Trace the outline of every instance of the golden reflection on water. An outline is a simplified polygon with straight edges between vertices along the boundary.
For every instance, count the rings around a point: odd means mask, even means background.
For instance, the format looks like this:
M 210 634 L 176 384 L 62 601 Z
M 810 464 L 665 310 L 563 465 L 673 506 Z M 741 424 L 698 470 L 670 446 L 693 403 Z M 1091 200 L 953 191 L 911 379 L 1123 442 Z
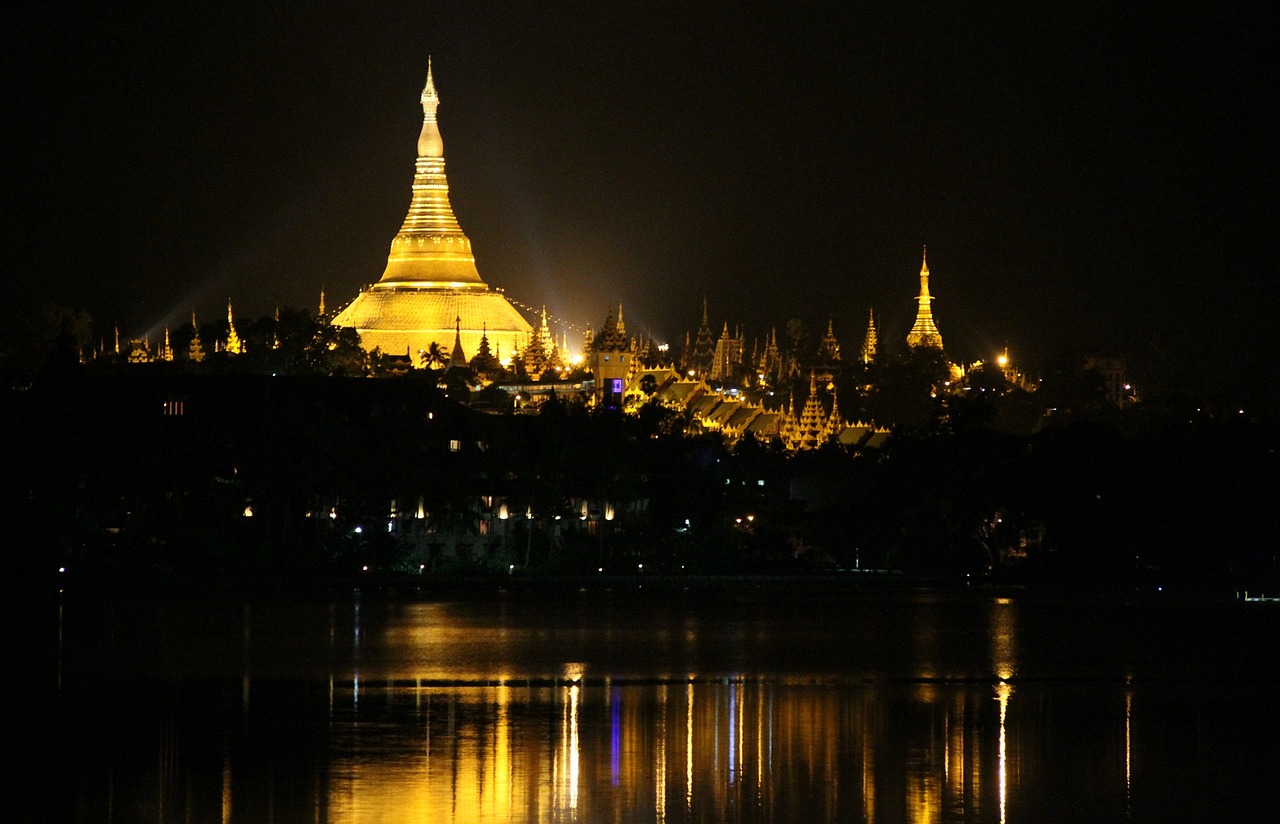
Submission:
M 1045 685 L 1019 649 L 1038 650 L 1032 625 L 1018 626 L 1035 612 L 1024 603 L 992 598 L 962 632 L 939 633 L 939 622 L 913 618 L 894 641 L 919 652 L 910 670 L 841 673 L 797 671 L 737 675 L 727 671 L 633 676 L 602 672 L 591 646 L 557 645 L 551 661 L 536 670 L 509 650 L 475 650 L 462 622 L 428 609 L 443 624 L 424 630 L 418 617 L 380 633 L 369 609 L 343 607 L 322 618 L 319 646 L 332 652 L 327 668 L 306 679 L 251 678 L 251 667 L 232 669 L 216 683 L 236 725 L 197 761 L 198 741 L 182 741 L 182 727 L 169 727 L 127 793 L 109 782 L 104 806 L 121 810 L 137 796 L 174 816 L 204 792 L 197 821 L 313 820 L 319 822 L 674 822 L 727 820 L 908 822 L 1021 822 L 1037 820 L 1035 800 L 1080 787 L 1127 810 L 1133 786 L 1133 756 L 1153 727 L 1149 707 L 1132 685 Z M 481 644 L 527 645 L 540 629 L 480 627 Z M 232 629 L 247 655 L 268 635 L 246 610 Z M 970 644 L 966 671 L 950 646 L 958 636 Z M 1069 719 L 1051 730 L 1044 719 Z M 230 643 L 234 666 L 242 651 Z M 576 638 L 576 626 L 558 636 Z M 380 644 L 406 656 L 386 655 Z
M 994 676 L 1004 681 L 1013 678 L 1016 674 L 1016 663 L 1018 659 L 1017 618 L 1015 604 L 1010 598 L 996 598 L 990 616 L 990 651 Z
M 360 699 L 378 688 L 359 679 L 359 619 L 357 611 L 350 689 L 330 687 L 330 718 L 336 703 L 347 702 L 354 746 L 336 754 L 328 767 L 328 821 L 540 821 L 724 819 L 753 808 L 780 820 L 906 820 L 920 824 L 981 818 L 1008 822 L 1012 769 L 1007 726 L 1019 651 L 1016 603 L 995 598 L 988 613 L 987 646 L 998 712 L 973 689 L 932 671 L 943 655 L 933 623 L 918 617 L 912 636 L 924 666 L 916 683 L 902 686 L 890 702 L 884 687 L 872 683 L 840 686 L 730 676 L 704 680 L 693 672 L 682 678 L 683 700 L 669 701 L 670 680 L 621 684 L 589 676 L 587 664 L 566 662 L 554 680 L 535 685 L 484 669 L 484 653 L 473 668 L 460 670 L 437 651 L 528 643 L 517 629 L 456 624 L 435 604 L 415 607 L 430 612 L 393 630 L 392 644 L 414 652 L 409 667 L 419 666 L 413 705 L 422 734 L 414 741 L 359 747 L 365 710 Z M 406 688 L 387 678 L 384 699 L 391 704 Z M 1128 781 L 1128 711 L 1126 707 L 1126 785 Z
M 1007 735 L 1006 725 L 1009 700 L 1013 692 L 1013 687 L 1007 683 L 1001 683 L 996 687 L 997 699 L 999 703 L 999 729 L 997 771 L 998 778 L 999 818 L 1000 824 L 1004 824 L 1007 820 L 1008 780 Z
M 376 688 L 366 683 L 361 707 L 348 716 L 346 745 L 333 753 L 326 775 L 325 820 L 336 822 L 450 821 L 454 822 L 732 819 L 751 809 L 778 820 L 903 820 L 920 823 L 979 819 L 1008 821 L 1011 761 L 1007 730 L 1012 685 L 995 685 L 996 701 L 983 702 L 965 685 L 929 685 L 889 705 L 877 684 L 840 687 L 752 680 L 685 681 L 682 701 L 669 701 L 670 685 L 575 681 L 545 688 L 506 684 L 490 687 L 389 687 L 375 698 Z M 382 712 L 368 709 L 373 703 L 397 706 L 398 737 L 388 740 Z M 354 700 L 348 691 L 338 703 Z

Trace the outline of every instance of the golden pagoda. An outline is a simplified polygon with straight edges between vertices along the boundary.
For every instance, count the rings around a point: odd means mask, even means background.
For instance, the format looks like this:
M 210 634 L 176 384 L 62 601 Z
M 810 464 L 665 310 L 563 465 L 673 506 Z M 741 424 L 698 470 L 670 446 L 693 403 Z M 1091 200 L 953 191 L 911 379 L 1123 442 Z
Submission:
M 204 349 L 200 338 L 198 326 L 194 310 L 192 313 L 192 321 L 193 335 L 188 347 L 188 360 L 195 362 L 202 362 L 205 356 Z
M 872 308 L 869 312 L 869 318 L 866 332 L 860 352 L 860 358 L 863 364 L 867 364 L 871 363 L 875 360 L 877 352 L 877 333 L 874 318 L 874 311 Z
M 235 354 L 242 354 L 244 350 L 243 342 L 235 329 L 232 308 L 232 304 L 229 298 L 228 303 L 227 317 L 228 323 L 228 336 L 225 349 L 228 353 Z
M 918 304 L 918 310 L 914 324 L 907 337 L 907 344 L 913 348 L 929 347 L 941 350 L 943 346 L 942 338 L 933 318 L 931 310 L 931 297 L 928 286 L 929 272 L 927 265 L 927 248 L 922 254 L 922 268 L 920 274 L 920 292 L 917 298 Z
M 442 141 L 435 114 L 439 103 L 429 60 L 426 83 L 420 97 L 424 118 L 418 142 L 411 203 L 400 231 L 392 242 L 387 265 L 379 281 L 361 293 L 331 321 L 333 325 L 356 328 L 366 349 L 392 354 L 407 353 L 415 359 L 433 343 L 452 351 L 460 341 L 465 351 L 478 352 L 482 336 L 501 350 L 513 353 L 528 345 L 533 328 L 498 290 L 492 289 L 479 277 L 470 241 L 462 231 L 449 202 Z

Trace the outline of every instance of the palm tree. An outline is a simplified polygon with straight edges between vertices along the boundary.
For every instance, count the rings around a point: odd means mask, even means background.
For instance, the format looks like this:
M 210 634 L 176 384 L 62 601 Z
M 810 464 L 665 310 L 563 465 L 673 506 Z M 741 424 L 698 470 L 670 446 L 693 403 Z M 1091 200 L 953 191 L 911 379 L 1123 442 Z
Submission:
M 438 342 L 432 342 L 428 348 L 419 352 L 419 356 L 423 366 L 428 369 L 432 369 L 437 365 L 442 367 L 448 363 L 449 359 L 449 353 L 441 348 Z

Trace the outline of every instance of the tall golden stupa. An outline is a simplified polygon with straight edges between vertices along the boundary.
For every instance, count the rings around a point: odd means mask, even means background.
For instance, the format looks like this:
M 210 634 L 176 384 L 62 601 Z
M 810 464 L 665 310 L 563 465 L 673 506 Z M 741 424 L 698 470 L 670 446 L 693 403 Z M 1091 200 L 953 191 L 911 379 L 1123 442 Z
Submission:
M 917 298 L 918 306 L 917 314 L 914 324 L 907 337 L 907 343 L 912 348 L 929 347 L 941 350 L 943 346 L 941 335 L 933 319 L 931 308 L 932 297 L 929 291 L 929 271 L 927 265 L 927 248 L 922 254 L 922 268 L 920 274 L 920 292 Z
M 470 359 L 479 349 L 482 337 L 487 336 L 490 351 L 503 359 L 528 345 L 533 328 L 499 291 L 492 289 L 479 277 L 470 241 L 462 231 L 449 202 L 442 141 L 435 114 L 439 103 L 429 60 L 426 83 L 421 95 L 424 119 L 418 142 L 411 203 L 403 224 L 391 245 L 387 266 L 379 281 L 362 292 L 332 320 L 333 325 L 356 328 L 366 349 L 378 349 L 387 354 L 407 354 L 415 360 L 434 343 L 458 360 L 455 341 L 461 341 L 464 357 Z

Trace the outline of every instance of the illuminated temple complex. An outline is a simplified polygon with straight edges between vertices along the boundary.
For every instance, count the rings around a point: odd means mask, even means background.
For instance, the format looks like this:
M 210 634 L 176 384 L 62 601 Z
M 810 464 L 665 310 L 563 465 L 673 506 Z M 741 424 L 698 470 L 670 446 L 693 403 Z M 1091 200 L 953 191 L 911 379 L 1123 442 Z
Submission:
M 380 349 L 384 354 L 407 355 L 416 363 L 433 343 L 456 359 L 473 357 L 482 347 L 482 339 L 498 359 L 506 359 L 529 344 L 533 328 L 499 290 L 491 289 L 479 276 L 469 239 L 463 232 L 450 206 L 442 140 L 435 115 L 439 102 L 429 62 L 427 78 L 421 97 L 424 118 L 418 142 L 411 202 L 402 226 L 391 245 L 387 265 L 379 281 L 361 293 L 332 319 L 333 325 L 356 328 L 366 350 Z M 463 353 L 455 351 L 460 341 Z

